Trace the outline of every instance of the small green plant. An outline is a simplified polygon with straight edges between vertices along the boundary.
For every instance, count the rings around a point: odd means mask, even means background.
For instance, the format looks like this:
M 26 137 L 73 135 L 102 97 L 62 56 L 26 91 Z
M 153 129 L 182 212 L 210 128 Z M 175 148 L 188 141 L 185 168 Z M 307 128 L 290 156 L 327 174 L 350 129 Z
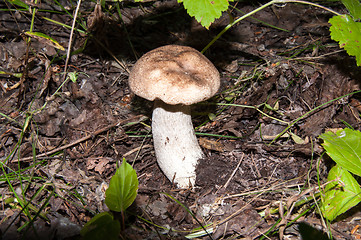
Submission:
M 71 80 L 74 84 L 78 80 L 78 76 L 81 74 L 85 75 L 85 76 L 89 77 L 88 75 L 82 72 L 69 72 L 66 77 L 66 78 L 62 83 L 56 90 L 49 98 L 50 99 L 51 99 L 60 91 L 64 84 L 68 82 L 68 80 Z M 65 72 L 64 74 L 66 74 Z
M 330 30 L 331 38 L 339 43 L 340 47 L 345 49 L 349 55 L 356 57 L 357 66 L 361 66 L 361 49 L 360 51 L 361 45 L 361 23 L 356 21 L 361 20 L 361 3 L 357 0 L 342 0 L 342 4 L 343 3 L 350 13 L 350 15 L 347 14 L 334 16 L 328 21 L 331 25 Z
M 207 28 L 208 29 L 212 22 L 216 19 L 222 16 L 222 12 L 227 10 L 229 6 L 229 2 L 233 2 L 233 0 L 195 0 L 178 0 L 179 3 L 182 2 L 184 7 L 187 11 L 187 12 L 191 17 L 195 17 L 196 20 L 203 26 Z
M 361 132 L 347 128 L 339 130 L 335 133 L 329 131 L 319 136 L 325 142 L 322 144 L 325 149 L 327 154 L 336 162 L 336 165 L 329 170 L 328 182 L 324 190 L 324 194 L 321 195 L 321 210 L 324 217 L 330 221 L 332 221 L 338 216 L 361 202 L 361 189 L 358 183 L 352 174 L 359 176 L 361 176 Z
M 87 223 L 86 223 L 81 231 L 82 239 L 98 240 L 99 239 L 117 239 L 121 230 L 125 225 L 125 211 L 134 201 L 137 195 L 138 183 L 137 174 L 130 164 L 129 165 L 124 158 L 122 163 L 110 181 L 108 189 L 106 191 L 106 195 L 105 202 L 110 210 L 109 212 L 104 212 L 100 213 L 94 217 Z

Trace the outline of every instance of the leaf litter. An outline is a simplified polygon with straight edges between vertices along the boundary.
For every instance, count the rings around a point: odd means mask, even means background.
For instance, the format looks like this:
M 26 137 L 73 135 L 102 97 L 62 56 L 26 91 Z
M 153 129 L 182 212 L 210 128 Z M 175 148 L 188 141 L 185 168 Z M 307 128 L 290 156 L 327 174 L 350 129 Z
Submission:
M 322 152 L 317 136 L 327 128 L 339 128 L 347 125 L 359 129 L 360 99 L 356 96 L 350 96 L 331 103 L 295 123 L 283 137 L 277 137 L 287 125 L 317 106 L 358 89 L 359 70 L 354 68 L 355 62 L 339 50 L 328 34 L 327 22 L 331 15 L 314 8 L 289 4 L 259 12 L 254 17 L 267 23 L 284 28 L 284 31 L 266 26 L 255 20 L 245 20 L 230 30 L 205 53 L 221 72 L 223 84 L 220 94 L 206 104 L 200 104 L 194 107 L 195 122 L 206 157 L 198 166 L 197 188 L 193 190 L 177 190 L 162 174 L 156 163 L 149 132 L 151 104 L 132 95 L 127 85 L 127 71 L 141 54 L 161 45 L 170 44 L 189 45 L 200 50 L 229 22 L 229 15 L 225 14 L 207 31 L 186 14 L 182 7 L 172 0 L 137 6 L 124 4 L 121 10 L 124 25 L 118 25 L 113 16 L 102 13 L 103 19 L 92 19 L 93 34 L 98 40 L 79 34 L 74 44 L 75 48 L 86 46 L 84 51 L 71 57 L 69 71 L 82 72 L 75 83 L 69 82 L 42 108 L 49 98 L 62 83 L 63 60 L 52 61 L 57 52 L 52 46 L 32 39 L 29 50 L 20 34 L 22 30 L 29 31 L 30 24 L 25 14 L 16 15 L 21 21 L 16 22 L 10 12 L 3 12 L 1 26 L 5 35 L 0 42 L 1 71 L 26 74 L 24 81 L 10 74 L 0 74 L 0 143 L 0 158 L 6 166 L 6 173 L 15 191 L 46 215 L 48 219 L 36 218 L 31 224 L 35 227 L 16 231 L 30 220 L 25 210 L 21 212 L 3 172 L 0 188 L 3 201 L 0 228 L 4 238 L 13 239 L 25 233 L 29 240 L 41 236 L 60 239 L 76 238 L 82 226 L 97 213 L 108 210 L 103 200 L 107 184 L 124 156 L 133 163 L 139 179 L 139 193 L 131 211 L 144 219 L 128 217 L 129 225 L 122 234 L 131 239 L 159 239 L 158 232 L 168 239 L 182 239 L 188 234 L 181 231 L 199 228 L 198 224 L 181 206 L 159 193 L 168 192 L 194 212 L 204 225 L 214 223 L 213 239 L 237 237 L 252 239 L 263 235 L 275 224 L 281 231 L 268 236 L 277 240 L 281 235 L 292 239 L 299 237 L 296 225 L 287 226 L 292 221 L 305 222 L 319 229 L 326 230 L 316 210 L 302 216 L 303 207 L 293 207 L 301 199 L 301 189 L 316 189 L 318 180 L 316 165 L 312 159 L 317 159 Z M 46 33 L 63 46 L 67 45 L 69 30 L 40 17 L 46 17 L 71 25 L 72 18 L 50 11 L 38 12 L 35 22 L 36 31 Z M 330 230 L 336 239 L 345 239 L 359 236 L 356 227 L 360 214 L 356 211 L 331 224 Z M 319 163 L 319 177 L 325 182 L 331 162 L 326 160 Z M 102 47 L 109 49 L 127 68 L 121 68 Z M 95 7 L 93 3 L 85 2 L 80 9 L 85 14 Z M 59 6 L 43 2 L 41 8 L 63 11 Z M 245 13 L 254 8 L 244 2 L 236 6 Z M 32 117 L 24 134 L 22 130 L 30 113 Z M 212 121 L 205 117 L 204 112 L 216 114 Z M 261 106 L 257 109 L 240 107 L 236 105 Z M 66 10 L 73 7 L 66 1 L 62 1 Z M 307 141 L 295 142 L 293 135 Z M 28 186 L 23 194 L 21 187 L 23 183 Z M 36 194 L 44 184 L 48 187 Z M 312 201 L 305 207 L 312 209 Z M 8 8 L 4 3 L 0 3 L 1 8 Z M 313 195 L 306 191 L 309 198 Z

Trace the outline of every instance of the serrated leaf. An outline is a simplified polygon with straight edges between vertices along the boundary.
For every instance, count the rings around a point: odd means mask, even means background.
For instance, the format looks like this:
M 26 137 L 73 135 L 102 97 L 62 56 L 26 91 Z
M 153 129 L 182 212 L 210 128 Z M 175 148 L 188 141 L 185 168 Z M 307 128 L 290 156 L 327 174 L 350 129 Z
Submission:
M 138 188 L 138 181 L 136 172 L 131 165 L 127 163 L 125 159 L 123 159 L 123 162 L 117 170 L 114 176 L 111 178 L 108 189 L 106 191 L 106 195 L 105 202 L 109 209 L 113 211 L 120 212 L 124 211 L 132 204 L 136 197 Z
M 331 221 L 341 214 L 345 212 L 351 208 L 357 205 L 361 200 L 361 190 L 357 182 L 353 176 L 349 172 L 338 165 L 336 165 L 330 170 L 327 181 L 331 182 L 327 184 L 325 188 L 325 193 L 322 198 L 321 210 L 324 217 Z
M 338 164 L 343 168 L 347 170 L 356 175 L 361 176 L 361 132 L 347 128 L 339 130 L 335 133 L 329 131 L 319 136 L 324 141 L 323 146 L 327 152 L 328 155 Z
M 220 17 L 221 17 L 222 12 L 228 9 L 229 4 L 229 0 L 178 0 L 178 2 L 183 2 L 184 7 L 187 11 L 187 12 L 191 17 L 195 17 L 196 20 L 201 23 L 201 25 L 207 28 L 209 27 L 214 20 Z
M 108 212 L 104 212 L 99 214 L 94 217 L 88 222 L 85 224 L 80 233 L 82 237 L 82 239 L 87 240 L 97 240 L 102 239 L 117 240 L 119 236 L 120 230 L 120 222 L 114 219 L 112 214 Z
M 329 22 L 332 26 L 330 27 L 331 37 L 334 40 L 339 42 L 339 46 L 347 51 L 348 54 L 356 57 L 356 62 L 359 67 L 361 64 L 361 22 L 355 22 L 350 16 L 346 15 L 339 15 L 331 18 Z
M 361 19 L 361 5 L 359 0 L 342 0 L 342 2 L 348 10 L 352 16 L 356 19 Z

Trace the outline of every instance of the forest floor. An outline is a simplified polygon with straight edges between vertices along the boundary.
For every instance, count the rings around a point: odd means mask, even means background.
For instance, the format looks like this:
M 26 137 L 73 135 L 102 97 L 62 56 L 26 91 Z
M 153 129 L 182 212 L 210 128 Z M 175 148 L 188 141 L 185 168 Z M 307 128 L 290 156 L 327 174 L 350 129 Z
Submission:
M 204 53 L 221 73 L 221 88 L 216 96 L 205 102 L 192 106 L 193 121 L 200 144 L 206 156 L 198 163 L 196 187 L 189 189 L 178 189 L 166 178 L 157 165 L 151 135 L 151 121 L 152 103 L 135 96 L 130 91 L 127 82 L 130 70 L 137 59 L 148 51 L 166 44 L 186 45 L 201 50 L 229 23 L 231 15 L 235 18 L 256 8 L 259 4 L 253 1 L 237 3 L 207 30 L 190 17 L 176 0 L 141 3 L 119 3 L 120 19 L 114 3 L 99 11 L 95 11 L 95 2 L 83 1 L 79 12 L 67 71 L 76 73 L 74 81 L 66 81 L 64 76 L 66 53 L 42 38 L 32 38 L 30 42 L 25 32 L 31 29 L 32 15 L 29 11 L 17 10 L 7 1 L 0 2 L 0 69 L 4 74 L 0 74 L 0 157 L 2 164 L 0 179 L 0 194 L 1 198 L 0 225 L 2 239 L 78 239 L 81 227 L 96 214 L 108 210 L 104 202 L 105 190 L 118 165 L 123 159 L 132 164 L 138 175 L 139 187 L 137 198 L 128 211 L 122 239 L 182 239 L 196 229 L 201 230 L 200 225 L 212 227 L 212 233 L 197 239 L 301 239 L 299 229 L 305 228 L 314 234 L 310 239 L 327 239 L 326 233 L 334 239 L 361 239 L 361 231 L 357 230 L 361 217 L 358 206 L 329 224 L 318 212 L 320 186 L 327 181 L 327 174 L 334 162 L 324 155 L 319 135 L 330 129 L 349 127 L 360 129 L 360 95 L 354 94 L 339 98 L 359 89 L 360 73 L 353 58 L 348 56 L 330 37 L 328 21 L 332 14 L 322 9 L 306 5 L 294 4 L 269 7 L 232 27 Z M 69 43 L 70 29 L 59 24 L 72 25 L 75 6 L 66 0 L 46 1 L 31 6 L 36 10 L 33 27 L 35 32 L 40 32 L 52 37 L 66 49 Z M 163 193 L 171 195 L 195 214 L 197 221 L 180 204 Z M 329 7 L 341 13 L 345 11 L 339 3 L 332 3 Z M 284 136 L 277 135 L 293 123 Z

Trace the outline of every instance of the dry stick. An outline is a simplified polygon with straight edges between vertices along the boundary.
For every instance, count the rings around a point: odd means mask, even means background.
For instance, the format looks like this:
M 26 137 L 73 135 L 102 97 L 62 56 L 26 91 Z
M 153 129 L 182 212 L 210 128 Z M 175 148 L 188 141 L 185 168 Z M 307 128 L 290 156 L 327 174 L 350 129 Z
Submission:
M 303 192 L 302 192 L 295 196 L 290 197 L 287 201 L 287 213 L 286 220 L 290 218 L 291 211 L 292 211 L 294 207 L 300 206 L 300 205 L 308 202 L 312 200 L 304 199 L 306 200 L 298 200 L 307 194 L 312 194 L 313 200 L 315 195 L 316 194 L 320 194 L 321 189 L 322 189 L 328 184 L 332 182 L 336 182 L 340 180 L 339 179 L 335 179 L 327 182 L 319 186 L 316 186 L 306 190 Z M 261 234 L 263 235 L 273 228 L 274 227 L 273 225 L 269 227 L 270 228 L 262 233 Z M 284 217 L 281 222 L 277 224 L 276 228 L 277 227 L 281 225 L 283 222 Z M 257 237 L 260 236 L 259 234 Z
M 107 53 L 119 64 L 121 68 L 129 74 L 130 72 L 130 71 L 126 64 L 120 61 L 106 46 L 100 41 L 95 37 L 93 39 L 105 50 L 106 50 Z
M 125 123 L 125 122 L 133 120 L 137 118 L 141 118 L 142 116 L 143 115 L 138 115 L 128 119 L 122 120 L 109 125 L 106 127 L 100 129 L 91 134 L 77 140 L 73 142 L 60 147 L 44 153 L 40 154 L 36 156 L 35 157 L 36 158 L 45 157 L 54 154 L 58 152 L 74 146 L 80 143 L 88 140 L 94 137 L 95 136 L 100 134 L 111 129 L 112 128 Z M 27 157 L 19 159 L 14 159 L 13 162 L 24 161 L 28 161 L 34 159 L 34 155 L 30 157 Z
M 77 8 L 76 9 L 74 15 L 71 31 L 69 39 L 68 47 L 67 51 L 67 55 L 64 68 L 64 73 L 63 81 L 65 81 L 67 74 L 66 75 L 67 69 L 67 68 L 71 53 L 71 48 L 73 37 L 73 35 L 75 27 L 76 20 L 80 6 L 81 2 L 81 0 L 78 0 Z
M 252 202 L 264 193 L 265 192 L 261 192 L 255 196 L 247 202 L 246 202 L 244 206 L 243 206 L 239 209 L 224 219 L 219 221 L 214 225 L 219 226 L 227 222 L 239 214 L 247 208 L 251 203 Z
M 302 0 L 273 0 L 269 2 L 250 12 L 238 18 L 232 22 L 227 25 L 217 36 L 213 38 L 211 42 L 201 51 L 202 55 L 211 45 L 215 42 L 227 31 L 233 26 L 237 24 L 237 23 L 250 16 L 267 7 L 274 4 L 281 3 L 279 4 L 286 3 L 299 3 L 306 4 L 318 7 L 325 10 L 330 12 L 336 15 L 341 15 L 331 9 L 330 9 L 318 4 Z
M 269 146 L 273 144 L 276 140 L 286 132 L 295 124 L 302 119 L 307 117 L 312 113 L 313 113 L 331 103 L 338 100 L 351 95 L 361 92 L 361 90 L 358 90 L 344 95 L 333 99 L 322 104 L 318 106 L 307 112 L 301 116 L 294 120 L 280 133 L 268 144 Z
M 224 191 L 226 189 L 229 184 L 231 180 L 232 179 L 239 168 L 241 163 L 242 162 L 244 157 L 244 153 L 242 153 L 241 159 L 239 161 L 236 167 L 227 181 L 223 187 Z
M 255 161 L 253 157 L 253 154 L 251 154 L 251 159 L 256 171 L 258 179 L 259 178 L 263 177 L 262 176 L 260 173 L 260 172 Z
M 265 192 L 270 191 L 287 188 L 298 187 L 304 185 L 301 183 L 296 184 L 292 184 L 285 186 L 281 186 L 285 183 L 287 183 L 287 181 L 285 182 L 283 182 L 275 184 L 275 185 L 265 189 L 259 190 L 255 190 L 242 193 L 237 194 L 229 195 L 223 198 L 225 201 L 225 199 L 236 198 L 248 195 L 256 194 L 261 192 L 263 191 Z M 290 179 L 293 180 L 295 179 Z
M 144 145 L 142 143 L 142 145 L 131 150 L 124 154 L 123 157 L 125 158 L 130 155 L 141 150 L 145 148 L 150 148 L 154 146 L 150 144 Z M 133 160 L 127 160 L 127 162 L 134 162 L 135 160 L 135 159 Z
M 263 194 L 266 190 L 262 192 L 261 192 L 248 201 L 248 202 L 238 210 L 224 219 L 216 223 L 216 226 L 219 226 L 223 224 L 239 214 L 240 213 L 247 207 L 256 199 Z M 318 187 L 314 187 L 303 192 L 292 198 L 293 200 L 296 196 L 298 199 L 307 194 L 316 190 L 314 189 L 319 189 L 319 188 L 324 186 L 330 182 L 328 182 Z M 266 233 L 269 229 L 266 231 L 265 231 Z M 331 182 L 335 181 L 333 180 L 334 181 L 329 181 Z M 272 227 L 273 226 L 269 227 L 272 228 Z M 291 205 L 290 203 L 289 205 Z

